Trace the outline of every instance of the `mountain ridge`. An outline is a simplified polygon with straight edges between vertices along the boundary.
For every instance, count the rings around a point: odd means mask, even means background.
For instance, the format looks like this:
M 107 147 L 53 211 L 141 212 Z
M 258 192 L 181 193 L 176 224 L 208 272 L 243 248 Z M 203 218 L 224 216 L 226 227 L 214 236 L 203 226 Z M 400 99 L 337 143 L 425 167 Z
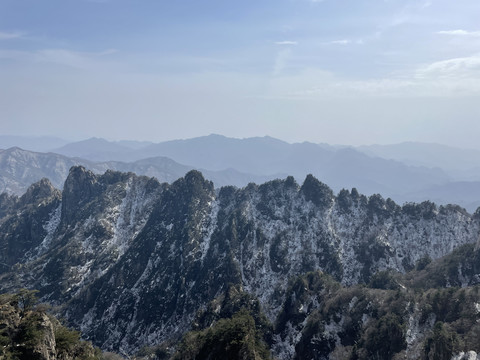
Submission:
M 142 154 L 138 158 L 161 154 L 181 163 L 191 165 L 182 167 L 178 163 L 176 171 L 171 174 L 154 159 L 139 160 L 134 163 L 125 163 L 114 161 L 95 163 L 79 159 L 68 160 L 68 164 L 63 166 L 62 174 L 64 180 L 69 166 L 76 164 L 83 165 L 99 173 L 109 168 L 114 170 L 129 171 L 157 177 L 162 181 L 173 181 L 193 168 L 200 170 L 218 186 L 229 185 L 244 186 L 251 182 L 262 182 L 291 174 L 301 181 L 309 172 L 321 179 L 337 191 L 346 188 L 356 187 L 365 194 L 381 193 L 393 198 L 398 202 L 427 200 L 430 189 L 453 182 L 453 177 L 440 169 L 407 166 L 400 162 L 378 158 L 373 158 L 351 148 L 338 148 L 308 143 L 289 144 L 280 140 L 268 137 L 243 139 L 233 139 L 218 135 L 211 135 L 206 137 L 146 145 L 140 149 L 132 149 L 132 153 Z M 442 203 L 459 202 L 469 207 L 469 211 L 474 211 L 475 201 L 465 202 L 463 198 L 451 200 L 446 189 L 436 200 Z M 120 142 L 112 143 L 102 139 L 89 139 L 114 146 L 105 154 L 98 154 L 96 158 L 108 158 L 107 154 L 117 153 L 121 155 L 122 151 L 116 151 Z M 62 180 L 53 181 L 57 187 L 61 186 Z M 158 149 L 152 152 L 141 152 L 148 148 Z M 7 177 L 6 182 L 12 183 L 16 180 Z M 91 152 L 92 148 L 86 147 L 85 152 Z M 34 181 L 23 184 L 23 189 Z M 54 180 L 54 176 L 44 175 Z M 17 184 L 17 194 L 21 190 Z M 5 188 L 14 188 L 6 184 Z M 160 152 L 159 147 L 165 149 Z M 28 163 L 23 166 L 28 168 Z
M 229 284 L 236 284 L 258 299 L 269 321 L 275 322 L 284 307 L 290 279 L 312 271 L 323 271 L 344 285 L 367 284 L 381 271 L 392 270 L 404 273 L 412 269 L 425 257 L 435 260 L 466 244 L 476 244 L 480 233 L 480 220 L 456 206 L 437 206 L 432 203 L 398 205 L 378 195 L 367 197 L 354 190 L 344 190 L 335 196 L 330 188 L 309 175 L 300 187 L 293 177 L 238 189 L 230 186 L 218 190 L 196 170 L 169 185 L 131 173 L 108 171 L 102 175 L 96 175 L 82 167 L 75 167 L 70 170 L 62 195 L 40 196 L 52 192 L 38 191 L 46 218 L 35 223 L 27 220 L 36 217 L 37 207 L 14 200 L 0 198 L 0 207 L 6 213 L 0 222 L 0 245 L 4 248 L 15 242 L 15 233 L 32 234 L 31 227 L 37 226 L 38 240 L 26 236 L 21 250 L 28 255 L 11 260 L 11 270 L 3 268 L 0 283 L 4 292 L 26 285 L 38 288 L 42 299 L 63 307 L 62 314 L 89 339 L 106 350 L 120 349 L 130 353 L 145 345 L 155 345 L 164 341 L 177 339 L 189 330 L 197 311 L 228 289 Z M 453 267 L 455 274 L 461 275 L 468 286 L 477 285 L 480 278 L 459 264 Z M 275 340 L 278 355 L 285 346 L 296 346 L 295 336 L 306 329 L 298 324 L 291 337 Z M 294 353 L 288 352 L 282 358 L 288 358 Z M 40 186 L 49 187 L 45 181 Z
M 103 173 L 108 169 L 129 172 L 133 172 L 143 175 L 156 177 L 163 182 L 171 182 L 185 175 L 192 167 L 180 164 L 167 157 L 158 157 L 143 159 L 130 163 L 115 161 L 98 162 L 77 158 L 71 158 L 60 154 L 35 152 L 22 149 L 17 146 L 6 150 L 0 150 L 0 192 L 5 192 L 22 195 L 31 184 L 45 177 L 50 179 L 56 188 L 61 188 L 68 174 L 70 167 L 77 165 L 81 165 L 97 173 Z M 241 186 L 249 183 L 269 180 L 278 175 L 266 176 L 259 176 L 240 172 L 234 169 L 226 169 L 222 171 L 201 170 L 218 185 L 234 185 Z

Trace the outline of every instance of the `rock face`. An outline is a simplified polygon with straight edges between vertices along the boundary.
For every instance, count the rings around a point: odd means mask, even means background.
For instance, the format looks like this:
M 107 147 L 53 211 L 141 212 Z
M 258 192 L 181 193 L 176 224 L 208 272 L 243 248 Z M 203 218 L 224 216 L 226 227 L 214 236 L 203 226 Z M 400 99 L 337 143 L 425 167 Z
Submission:
M 23 291 L 20 295 L 0 294 L 0 359 L 34 360 L 71 360 L 78 359 L 99 360 L 99 352 L 95 350 L 91 344 L 80 340 L 78 333 L 62 326 L 56 318 L 46 314 L 44 310 L 26 302 L 25 296 L 29 297 L 28 292 Z
M 0 319 L 2 330 L 2 338 L 5 348 L 9 345 L 6 340 L 10 337 L 13 341 L 13 348 L 17 348 L 22 355 L 22 358 L 26 358 L 42 360 L 56 360 L 54 328 L 50 319 L 43 313 L 28 313 L 22 318 L 17 311 L 11 304 L 4 304 L 0 306 L 2 316 Z
M 170 185 L 129 173 L 107 172 L 103 175 L 95 175 L 81 167 L 72 167 L 62 193 L 48 187 L 46 181 L 34 185 L 23 198 L 0 197 L 0 243 L 3 268 L 0 284 L 4 291 L 27 286 L 40 290 L 41 299 L 63 307 L 63 315 L 89 339 L 104 349 L 130 353 L 142 346 L 177 339 L 189 329 L 196 313 L 233 284 L 257 298 L 268 319 L 274 323 L 282 312 L 289 295 L 289 280 L 310 272 L 323 271 L 345 286 L 370 282 L 379 271 L 390 269 L 403 273 L 413 269 L 421 259 L 438 259 L 465 244 L 476 244 L 480 233 L 480 220 L 456 206 L 436 206 L 430 203 L 398 205 L 377 195 L 366 197 L 353 190 L 342 190 L 337 196 L 324 184 L 310 175 L 300 187 L 292 177 L 259 185 L 251 184 L 244 188 L 225 187 L 217 190 L 195 170 Z M 464 268 L 460 262 L 453 271 L 465 286 L 479 284 L 480 278 L 474 265 Z M 278 354 L 286 347 L 293 349 L 301 339 L 276 338 Z
M 12 197 L 5 194 L 0 195 L 0 213 L 4 213 L 0 220 L 0 273 L 5 272 L 10 270 L 14 264 L 24 262 L 29 251 L 40 247 L 48 232 L 48 225 L 55 213 L 61 201 L 61 192 L 53 187 L 48 180 L 44 179 L 39 182 L 31 186 L 25 194 L 19 198 Z

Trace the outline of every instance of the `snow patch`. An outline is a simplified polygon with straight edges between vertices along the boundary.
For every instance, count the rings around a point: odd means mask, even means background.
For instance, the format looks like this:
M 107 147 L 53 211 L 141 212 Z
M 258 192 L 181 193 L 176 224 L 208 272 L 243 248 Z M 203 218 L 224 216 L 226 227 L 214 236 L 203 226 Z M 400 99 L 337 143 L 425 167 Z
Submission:
M 204 222 L 201 234 L 205 234 L 202 241 L 199 246 L 201 254 L 201 259 L 203 263 L 203 261 L 207 253 L 210 246 L 211 236 L 212 238 L 213 233 L 217 228 L 217 221 L 218 213 L 220 208 L 218 200 L 213 200 L 210 204 L 210 209 L 211 207 L 210 213 L 206 222 Z
M 453 356 L 451 360 L 480 360 L 480 356 L 474 351 L 469 351 L 465 353 L 464 352 L 460 352 L 459 354 Z
M 37 252 L 35 256 L 31 256 L 31 254 L 29 254 L 32 260 L 46 253 L 50 248 L 54 238 L 54 234 L 60 223 L 61 217 L 61 203 L 56 209 L 52 211 L 49 216 L 49 220 L 43 225 L 43 228 L 47 233 L 40 245 L 37 247 L 36 252 Z
M 474 303 L 474 306 L 477 313 L 478 315 L 480 312 L 480 303 Z

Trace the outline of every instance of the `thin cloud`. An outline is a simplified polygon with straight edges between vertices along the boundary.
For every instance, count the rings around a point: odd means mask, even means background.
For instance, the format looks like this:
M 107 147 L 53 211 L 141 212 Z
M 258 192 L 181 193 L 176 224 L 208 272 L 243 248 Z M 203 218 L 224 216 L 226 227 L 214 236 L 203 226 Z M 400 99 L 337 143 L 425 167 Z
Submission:
M 18 32 L 0 32 L 0 40 L 4 40 L 17 39 L 22 37 L 23 35 L 22 33 Z
M 47 63 L 61 65 L 73 68 L 82 69 L 94 69 L 106 61 L 100 59 L 116 53 L 117 49 L 107 49 L 101 52 L 93 53 L 79 52 L 63 49 L 45 49 L 34 51 L 2 50 L 0 48 L 0 59 L 8 59 L 18 61 L 38 63 Z
M 270 96 L 279 99 L 302 100 L 309 100 L 331 98 L 356 98 L 360 97 L 381 98 L 409 98 L 414 97 L 429 98 L 434 97 L 457 98 L 465 96 L 478 96 L 480 92 L 480 54 L 467 57 L 454 58 L 425 64 L 414 69 L 385 78 L 348 79 L 336 76 L 334 73 L 322 71 L 315 69 L 308 69 L 293 75 L 283 73 L 289 54 L 285 53 L 278 56 Z
M 455 30 L 450 30 L 442 31 L 438 31 L 437 34 L 455 36 L 467 36 L 480 37 L 480 31 L 470 31 L 459 29 Z
M 325 44 L 340 45 L 346 45 L 351 43 L 351 40 L 346 39 L 342 39 L 340 40 L 336 40 L 328 42 Z
M 474 78 L 478 80 L 480 76 L 480 54 L 471 56 L 444 60 L 432 63 L 417 70 L 416 77 L 421 79 L 429 77 L 432 78 Z
M 364 40 L 362 39 L 355 40 L 347 39 L 338 39 L 340 40 L 335 40 L 322 43 L 325 45 L 347 45 L 351 44 L 362 45 L 364 44 Z
M 427 11 L 427 9 L 431 7 L 432 3 L 431 1 L 412 1 L 412 2 L 405 4 L 401 10 L 397 13 L 385 24 L 381 28 L 382 32 L 387 29 L 408 24 L 423 24 L 425 21 L 425 14 Z
M 274 43 L 277 45 L 298 45 L 298 42 L 296 41 L 278 41 Z
M 36 60 L 40 62 L 53 63 L 68 66 L 74 68 L 86 68 L 90 67 L 91 61 L 89 57 L 84 54 L 62 49 L 47 49 L 36 52 Z
M 101 52 L 78 52 L 62 49 L 43 49 L 45 50 L 40 50 L 34 53 L 34 60 L 38 62 L 52 63 L 79 69 L 89 69 L 94 68 L 104 62 L 104 61 L 98 59 L 119 52 L 115 49 L 107 49 Z
M 116 49 L 107 49 L 97 54 L 100 56 L 104 56 L 113 54 L 118 53 L 118 50 Z

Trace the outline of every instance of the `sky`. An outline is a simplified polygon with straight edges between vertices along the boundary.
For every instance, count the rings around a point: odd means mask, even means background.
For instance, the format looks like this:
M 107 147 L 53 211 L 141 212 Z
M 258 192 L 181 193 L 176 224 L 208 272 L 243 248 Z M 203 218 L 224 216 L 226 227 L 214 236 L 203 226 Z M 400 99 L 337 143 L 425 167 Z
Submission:
M 286 141 L 357 145 L 366 144 L 388 144 L 406 141 L 436 142 L 459 147 L 480 148 L 480 0 L 174 0 L 0 0 L 0 135 L 55 136 L 75 140 L 96 136 L 112 140 L 122 139 L 159 141 L 200 136 L 214 133 L 237 138 L 269 135 Z

